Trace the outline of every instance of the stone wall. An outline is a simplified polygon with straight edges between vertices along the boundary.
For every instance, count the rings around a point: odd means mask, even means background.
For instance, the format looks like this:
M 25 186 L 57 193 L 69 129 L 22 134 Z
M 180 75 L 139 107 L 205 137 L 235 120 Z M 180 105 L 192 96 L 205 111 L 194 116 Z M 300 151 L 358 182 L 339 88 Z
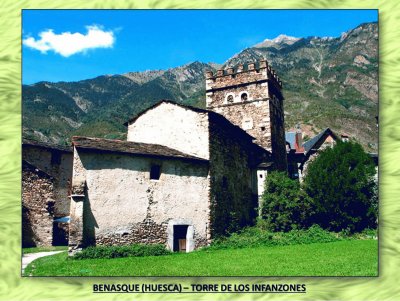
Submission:
M 54 215 L 56 217 L 68 216 L 70 208 L 69 188 L 72 176 L 72 151 L 70 152 L 65 151 L 54 148 L 49 148 L 33 145 L 29 145 L 23 144 L 22 151 L 22 158 L 26 160 L 53 177 L 54 197 L 55 202 Z
M 180 151 L 184 153 L 196 156 L 201 158 L 208 159 L 208 118 L 206 112 L 197 112 L 173 103 L 164 102 L 146 112 L 128 125 L 128 133 L 127 140 L 130 141 L 163 145 Z
M 255 164 L 252 160 L 257 155 L 253 153 L 251 138 L 243 132 L 239 130 L 235 131 L 233 126 L 227 122 L 224 124 L 216 120 L 217 116 L 210 114 L 210 164 L 211 186 L 210 194 L 211 202 L 211 212 L 210 221 L 212 229 L 212 236 L 226 235 L 255 222 L 256 208 L 258 204 L 257 195 L 257 179 Z
M 271 141 L 272 156 L 274 163 L 274 168 L 280 170 L 287 171 L 287 164 L 286 141 L 285 136 L 284 121 L 283 100 L 279 100 L 274 97 L 270 101 L 270 105 L 269 107 L 270 111 L 269 115 L 270 115 Z
M 22 247 L 47 246 L 51 246 L 53 239 L 52 235 L 53 231 L 53 225 L 54 207 L 55 203 L 54 199 L 53 178 L 33 166 L 25 161 L 23 161 L 22 168 Z
M 212 110 L 226 117 L 229 121 L 245 130 L 250 135 L 256 138 L 256 143 L 266 149 L 272 152 L 271 137 L 271 130 L 269 112 L 269 101 L 268 100 L 264 101 L 254 102 L 243 104 L 239 104 L 228 106 L 221 106 Z
M 114 245 L 138 243 L 167 243 L 168 237 L 168 226 L 172 220 L 184 219 L 188 225 L 193 226 L 195 247 L 204 246 L 209 240 L 209 186 L 208 165 L 207 161 L 159 158 L 124 154 L 93 152 L 78 149 L 74 155 L 74 162 L 73 187 L 71 209 L 70 242 L 70 253 L 88 245 Z M 161 175 L 159 180 L 150 180 L 150 170 L 152 164 L 161 165 Z M 80 187 L 84 187 L 83 193 Z
M 263 148 L 272 152 L 273 158 L 275 163 L 274 167 L 281 170 L 287 169 L 283 111 L 283 97 L 281 93 L 281 82 L 277 76 L 266 61 L 261 61 L 256 69 L 254 63 L 246 66 L 240 66 L 235 70 L 231 68 L 226 70 L 219 70 L 216 74 L 208 73 L 206 83 L 206 102 L 207 108 L 221 114 L 234 124 L 240 127 L 256 139 L 255 142 Z

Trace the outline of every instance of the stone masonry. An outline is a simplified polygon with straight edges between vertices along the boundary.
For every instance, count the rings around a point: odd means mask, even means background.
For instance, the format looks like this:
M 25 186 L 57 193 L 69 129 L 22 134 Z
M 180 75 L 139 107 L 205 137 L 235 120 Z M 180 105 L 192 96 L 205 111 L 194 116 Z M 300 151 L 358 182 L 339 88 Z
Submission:
M 256 143 L 265 149 L 271 152 L 274 163 L 273 168 L 281 170 L 287 170 L 286 148 L 285 139 L 284 125 L 283 96 L 281 92 L 282 84 L 279 78 L 273 69 L 268 65 L 267 61 L 263 60 L 258 63 L 250 63 L 246 66 L 240 65 L 235 68 L 229 68 L 225 70 L 218 70 L 215 75 L 211 72 L 207 72 L 206 79 L 206 103 L 207 109 L 212 110 L 222 115 L 234 124 L 240 127 L 254 137 Z
M 53 183 L 54 179 L 47 174 L 25 161 L 22 162 L 22 175 L 24 180 L 22 184 L 22 243 L 23 247 L 47 246 L 51 246 L 53 238 L 52 235 L 54 208 L 55 204 Z
M 53 178 L 55 206 L 54 213 L 55 218 L 61 217 L 69 215 L 69 204 L 70 206 L 69 192 L 72 175 L 72 148 L 62 147 L 52 145 L 34 141 L 24 140 L 22 147 L 22 156 L 24 160 L 26 160 L 48 174 Z

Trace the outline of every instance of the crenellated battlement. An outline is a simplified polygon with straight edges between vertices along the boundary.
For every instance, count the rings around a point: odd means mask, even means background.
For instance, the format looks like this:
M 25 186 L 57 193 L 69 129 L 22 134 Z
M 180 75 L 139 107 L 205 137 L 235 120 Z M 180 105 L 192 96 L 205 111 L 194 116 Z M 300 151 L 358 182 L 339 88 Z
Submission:
M 220 69 L 215 72 L 209 71 L 206 72 L 206 78 L 208 86 L 212 87 L 214 83 L 222 82 L 226 79 L 238 78 L 239 81 L 241 78 L 250 80 L 253 79 L 258 80 L 267 79 L 273 82 L 282 90 L 282 82 L 274 69 L 269 65 L 267 60 L 261 60 L 257 62 L 252 62 L 245 64 L 238 64 L 235 68 L 231 67 L 224 69 Z
M 285 137 L 284 126 L 284 115 L 283 104 L 282 83 L 275 70 L 273 70 L 266 60 L 262 60 L 239 65 L 218 70 L 216 72 L 206 71 L 206 108 L 214 111 L 222 115 L 234 124 L 240 127 L 255 138 L 254 142 L 266 150 L 271 151 L 274 163 L 274 168 L 281 170 L 287 170 Z

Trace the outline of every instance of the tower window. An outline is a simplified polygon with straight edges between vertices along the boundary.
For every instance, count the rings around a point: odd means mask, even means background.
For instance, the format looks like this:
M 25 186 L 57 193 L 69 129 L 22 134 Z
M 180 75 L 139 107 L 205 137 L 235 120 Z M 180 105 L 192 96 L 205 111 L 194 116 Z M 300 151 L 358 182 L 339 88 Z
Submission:
M 228 95 L 227 100 L 228 103 L 232 103 L 234 100 L 233 95 Z
M 266 127 L 264 126 L 262 126 L 261 129 L 261 131 L 265 131 Z
M 243 93 L 241 96 L 241 100 L 243 101 L 247 101 L 248 97 L 247 93 Z
M 150 179 L 153 180 L 159 180 L 160 178 L 161 170 L 161 166 L 159 165 L 151 165 L 150 174 Z

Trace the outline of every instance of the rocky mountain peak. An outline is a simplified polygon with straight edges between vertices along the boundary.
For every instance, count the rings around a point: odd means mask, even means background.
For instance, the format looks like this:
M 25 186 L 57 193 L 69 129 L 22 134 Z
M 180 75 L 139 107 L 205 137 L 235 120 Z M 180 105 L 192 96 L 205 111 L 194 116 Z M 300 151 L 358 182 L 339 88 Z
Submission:
M 288 36 L 284 34 L 280 34 L 280 35 L 273 39 L 266 39 L 262 42 L 253 46 L 255 48 L 277 47 L 281 47 L 283 44 L 290 45 L 294 44 L 296 42 L 302 38 L 291 37 L 293 36 Z

